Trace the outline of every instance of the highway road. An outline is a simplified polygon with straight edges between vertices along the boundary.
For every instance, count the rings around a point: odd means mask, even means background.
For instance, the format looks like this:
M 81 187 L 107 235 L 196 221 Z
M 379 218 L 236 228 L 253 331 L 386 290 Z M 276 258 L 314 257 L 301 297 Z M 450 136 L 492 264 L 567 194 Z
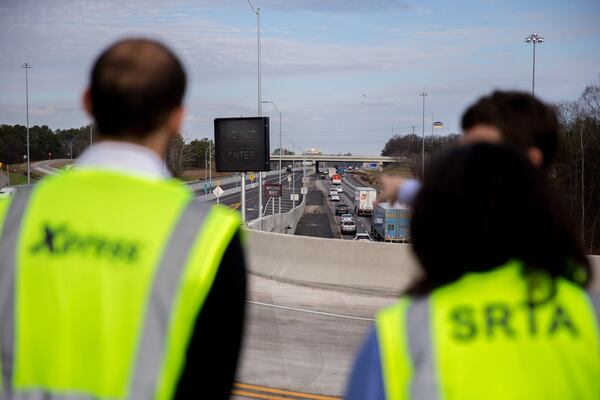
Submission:
M 354 357 L 373 322 L 373 316 L 378 309 L 392 303 L 394 298 L 323 289 L 272 280 L 250 275 L 249 296 L 247 307 L 246 328 L 237 381 L 243 384 L 235 385 L 233 399 L 312 399 L 327 400 L 343 395 Z
M 329 210 L 335 215 L 335 206 L 338 204 L 345 204 L 349 206 L 352 214 L 353 214 L 358 234 L 364 232 L 371 234 L 371 222 L 370 217 L 360 216 L 354 215 L 353 206 L 354 202 L 353 198 L 355 187 L 366 186 L 357 182 L 352 176 L 351 174 L 344 174 L 342 180 L 342 185 L 343 191 L 340 195 L 340 202 L 329 200 L 328 192 L 332 185 L 331 180 L 321 180 L 326 189 L 326 197 Z M 356 234 L 342 234 L 340 230 L 341 237 L 346 240 L 352 240 Z M 339 224 L 340 216 L 335 217 Z
M 281 201 L 282 212 L 288 212 L 293 207 L 293 202 L 290 197 L 293 192 L 299 195 L 299 199 L 296 203 L 297 206 L 302 200 L 303 195 L 299 194 L 302 183 L 303 171 L 294 171 L 294 185 L 288 181 L 287 177 L 293 175 L 290 173 L 282 173 L 283 195 Z M 258 218 L 258 187 L 246 189 L 246 219 L 250 220 Z M 233 209 L 239 209 L 241 206 L 241 192 L 223 196 L 219 200 L 220 203 Z M 263 202 L 263 213 L 270 214 L 273 210 L 273 201 L 265 198 Z M 279 181 L 278 174 L 263 178 L 263 183 L 276 183 Z M 236 187 L 235 183 L 228 183 L 223 189 Z M 278 200 L 275 200 L 275 213 L 278 213 Z M 195 192 L 199 195 L 204 194 L 204 190 L 200 189 Z M 209 201 L 216 203 L 216 198 Z

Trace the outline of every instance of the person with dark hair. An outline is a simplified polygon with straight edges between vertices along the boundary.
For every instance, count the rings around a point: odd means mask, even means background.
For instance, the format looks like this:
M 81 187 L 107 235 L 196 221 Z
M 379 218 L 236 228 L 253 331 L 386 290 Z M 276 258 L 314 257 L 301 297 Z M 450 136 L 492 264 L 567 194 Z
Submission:
M 428 169 L 428 177 L 417 197 L 412 222 L 414 250 L 424 273 L 395 304 L 379 312 L 374 327 L 357 358 L 348 389 L 348 399 L 552 399 L 599 399 L 600 392 L 600 297 L 586 293 L 585 288 L 592 279 L 590 266 L 564 214 L 561 202 L 539 169 L 534 168 L 526 156 L 505 145 L 481 143 L 458 147 L 433 160 Z
M 164 171 L 163 157 L 170 139 L 179 134 L 183 118 L 186 77 L 182 64 L 169 48 L 154 40 L 135 38 L 118 41 L 102 52 L 93 66 L 89 86 L 83 97 L 84 108 L 93 118 L 101 139 L 79 156 L 72 170 L 45 178 L 34 187 L 18 190 L 12 200 L 0 199 L 0 324 L 1 357 L 0 399 L 152 399 L 229 398 L 238 360 L 245 312 L 246 272 L 238 214 L 225 208 L 202 205 L 183 183 L 168 178 Z
M 558 120 L 554 108 L 544 103 L 529 93 L 514 91 L 495 91 L 489 95 L 483 97 L 467 108 L 462 117 L 461 124 L 463 132 L 463 142 L 472 143 L 481 141 L 493 143 L 505 143 L 523 151 L 534 165 L 545 171 L 549 170 L 557 152 L 558 138 Z M 409 204 L 413 202 L 420 187 L 420 181 L 413 179 L 408 179 L 392 175 L 386 175 L 382 177 L 383 189 L 380 197 L 382 201 L 388 201 L 392 203 L 398 201 Z

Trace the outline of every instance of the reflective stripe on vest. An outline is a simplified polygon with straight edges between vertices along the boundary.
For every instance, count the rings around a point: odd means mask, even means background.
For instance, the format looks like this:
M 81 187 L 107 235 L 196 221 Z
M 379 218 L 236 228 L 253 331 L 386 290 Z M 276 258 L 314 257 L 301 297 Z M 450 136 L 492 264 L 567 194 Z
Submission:
M 557 280 L 557 294 L 553 300 L 531 310 L 520 297 L 525 298 L 525 281 L 520 274 L 520 263 L 511 263 L 487 273 L 471 274 L 456 282 L 436 290 L 426 297 L 413 299 L 402 298 L 395 304 L 379 312 L 375 320 L 385 393 L 388 400 L 415 399 L 440 399 L 449 400 L 469 398 L 504 399 L 561 398 L 600 399 L 600 331 L 599 322 L 600 298 L 596 295 L 589 296 L 574 284 L 561 280 Z
M 131 317 L 140 319 L 138 338 L 133 341 L 135 348 L 130 359 L 103 360 L 102 365 L 115 366 L 124 363 L 131 366 L 120 367 L 115 370 L 128 372 L 124 381 L 127 386 L 111 390 L 102 389 L 102 382 L 114 381 L 109 370 L 84 371 L 94 383 L 78 383 L 79 387 L 70 387 L 68 375 L 49 374 L 59 379 L 47 379 L 46 372 L 61 368 L 60 358 L 46 363 L 48 357 L 36 360 L 36 355 L 19 355 L 20 332 L 17 328 L 24 317 L 18 310 L 28 306 L 16 304 L 19 292 L 16 278 L 21 264 L 18 251 L 27 219 L 31 217 L 28 204 L 39 201 L 37 187 L 29 200 L 29 193 L 20 190 L 13 199 L 5 218 L 0 243 L 0 334 L 2 349 L 1 357 L 3 390 L 0 394 L 1 399 L 74 399 L 167 399 L 172 398 L 185 360 L 185 354 L 197 315 L 211 287 L 223 254 L 231 239 L 240 226 L 237 214 L 218 208 L 209 209 L 195 201 L 185 201 L 187 194 L 182 195 L 178 188 L 174 189 L 176 203 L 184 206 L 178 214 L 163 249 L 148 286 L 145 305 Z M 82 342 L 91 343 L 95 340 L 106 340 L 101 331 L 81 338 Z M 88 298 L 68 298 L 71 303 L 79 301 L 88 302 Z M 48 326 L 48 330 L 55 336 L 53 330 L 64 328 L 60 326 Z M 128 268 L 124 265 L 114 262 L 116 268 Z M 33 364 L 43 371 L 41 375 L 33 368 Z M 29 327 L 28 336 L 21 340 L 28 340 L 32 333 Z M 77 349 L 79 343 L 73 343 L 73 349 Z M 83 327 L 75 326 L 77 332 Z M 65 371 L 69 371 L 71 366 L 67 365 Z

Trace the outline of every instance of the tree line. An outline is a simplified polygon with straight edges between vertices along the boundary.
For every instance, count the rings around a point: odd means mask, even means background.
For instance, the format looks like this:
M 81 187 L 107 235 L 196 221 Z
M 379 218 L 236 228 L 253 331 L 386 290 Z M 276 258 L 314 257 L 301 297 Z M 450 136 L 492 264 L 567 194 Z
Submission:
M 600 254 L 600 82 L 589 85 L 576 101 L 555 104 L 559 121 L 559 145 L 557 158 L 550 172 L 552 178 L 566 198 L 570 217 L 577 225 L 577 229 L 588 253 Z M 409 161 L 414 175 L 421 176 L 423 138 L 413 134 L 392 136 L 385 144 L 381 154 L 385 156 L 403 157 Z M 429 157 L 457 144 L 461 135 L 452 134 L 447 136 L 425 136 L 425 158 Z

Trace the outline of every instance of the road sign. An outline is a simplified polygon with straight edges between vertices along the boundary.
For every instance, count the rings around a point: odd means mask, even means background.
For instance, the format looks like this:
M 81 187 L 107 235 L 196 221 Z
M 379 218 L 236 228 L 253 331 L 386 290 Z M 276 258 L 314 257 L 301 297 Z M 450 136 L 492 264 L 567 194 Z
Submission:
M 252 174 L 249 175 L 249 179 L 252 183 L 254 180 L 254 175 Z
M 291 182 L 292 180 L 292 176 L 290 175 L 289 174 L 287 178 L 288 182 Z
M 218 199 L 224 192 L 224 190 L 219 186 L 217 186 L 212 192 Z
M 272 184 L 266 183 L 268 184 L 264 184 L 264 189 L 265 197 L 281 197 L 282 195 L 282 185 L 280 184 Z
M 301 187 L 301 194 L 307 194 L 308 192 L 308 188 L 306 187 Z
M 290 196 L 290 200 L 292 201 L 296 200 L 294 201 L 299 201 L 299 196 L 301 195 L 297 194 L 291 194 Z
M 379 166 L 378 165 L 376 162 L 371 162 L 369 165 L 370 168 L 375 169 Z
M 269 117 L 251 117 L 249 118 L 218 118 L 214 120 L 215 150 L 216 170 L 220 172 L 237 172 L 260 171 L 268 171 L 270 162 L 269 141 Z

